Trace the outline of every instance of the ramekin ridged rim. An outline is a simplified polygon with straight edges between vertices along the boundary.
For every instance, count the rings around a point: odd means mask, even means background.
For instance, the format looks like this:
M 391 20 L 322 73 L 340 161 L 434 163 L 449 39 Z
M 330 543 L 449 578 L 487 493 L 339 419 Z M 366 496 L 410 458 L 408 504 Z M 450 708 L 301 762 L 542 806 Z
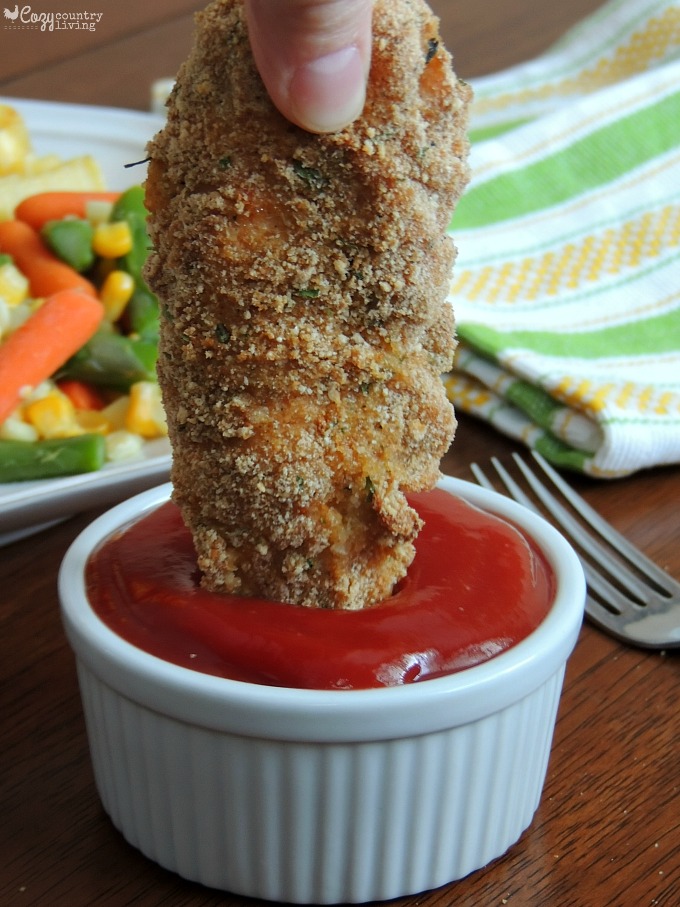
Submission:
M 390 739 L 436 732 L 479 720 L 528 695 L 564 665 L 575 644 L 581 626 L 585 596 L 585 582 L 581 564 L 568 542 L 543 518 L 499 494 L 453 477 L 443 477 L 438 484 L 446 491 L 518 525 L 537 542 L 556 576 L 556 596 L 547 618 L 523 641 L 487 662 L 447 676 L 404 686 L 362 690 L 307 690 L 258 685 L 216 677 L 174 665 L 141 650 L 115 634 L 96 616 L 87 599 L 84 572 L 89 555 L 111 534 L 167 501 L 171 493 L 170 482 L 123 501 L 93 521 L 73 542 L 62 561 L 58 582 L 63 624 L 73 651 L 95 674 L 121 694 L 159 712 L 194 725 L 268 739 L 323 742 L 354 742 Z

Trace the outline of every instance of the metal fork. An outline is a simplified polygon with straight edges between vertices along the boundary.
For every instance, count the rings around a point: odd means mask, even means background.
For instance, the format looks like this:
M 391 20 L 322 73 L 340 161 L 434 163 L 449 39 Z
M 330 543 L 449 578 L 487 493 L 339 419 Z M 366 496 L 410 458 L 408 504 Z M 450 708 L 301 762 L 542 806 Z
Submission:
M 680 647 L 680 584 L 621 535 L 581 498 L 537 452 L 532 451 L 533 457 L 560 495 L 560 500 L 543 484 L 518 454 L 512 455 L 519 472 L 528 487 L 528 494 L 497 458 L 493 457 L 491 463 L 503 487 L 497 488 L 477 464 L 471 464 L 472 473 L 479 484 L 491 490 L 500 490 L 520 503 L 551 519 L 571 542 L 583 565 L 588 587 L 586 614 L 594 624 L 621 641 L 645 648 L 663 649 Z

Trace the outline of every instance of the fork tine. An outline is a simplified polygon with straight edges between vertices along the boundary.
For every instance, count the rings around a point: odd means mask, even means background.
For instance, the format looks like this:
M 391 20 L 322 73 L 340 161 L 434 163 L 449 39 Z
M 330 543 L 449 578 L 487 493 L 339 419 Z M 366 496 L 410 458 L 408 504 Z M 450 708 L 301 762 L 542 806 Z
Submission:
M 531 472 L 516 454 L 516 461 L 528 483 L 553 519 L 583 552 L 597 550 L 599 564 L 606 563 L 611 574 L 612 569 L 621 568 L 601 545 L 587 533 L 538 479 Z M 604 576 L 592 567 L 587 558 L 579 554 L 588 585 L 589 590 L 618 609 L 618 613 L 631 606 L 631 600 L 626 596 Z M 542 515 L 541 511 L 514 480 L 499 460 L 492 456 L 491 462 L 505 488 L 511 497 L 519 503 Z M 475 463 L 470 467 L 479 482 L 493 491 L 493 484 Z M 638 604 L 644 604 L 649 597 L 649 588 L 636 583 Z
M 538 513 L 538 509 L 531 500 L 513 480 L 501 463 L 496 457 L 492 457 L 491 461 L 496 471 L 513 498 L 524 506 Z M 478 483 L 489 490 L 495 490 L 493 484 L 476 463 L 472 463 L 470 467 Z
M 579 495 L 563 479 L 537 451 L 532 451 L 532 456 L 545 473 L 583 519 L 603 538 L 640 571 L 668 594 L 680 591 L 680 585 L 666 572 L 634 546 L 605 520 Z M 519 459 L 515 453 L 514 458 Z
M 644 563 L 652 566 L 645 571 L 651 575 L 655 588 L 645 586 L 640 576 L 636 577 L 637 588 L 643 590 L 638 603 L 627 594 L 628 570 L 624 561 L 614 560 L 584 526 L 562 505 L 516 453 L 514 459 L 524 478 L 541 504 L 542 509 L 527 495 L 496 457 L 491 457 L 491 464 L 509 496 L 542 515 L 549 514 L 557 525 L 563 528 L 567 537 L 582 549 L 580 556 L 587 582 L 586 615 L 595 625 L 625 643 L 653 649 L 680 648 L 680 584 L 647 558 Z M 585 521 L 604 540 L 623 550 L 635 566 L 644 556 L 610 526 L 538 455 L 534 454 L 548 479 L 558 478 L 553 485 L 580 516 L 582 511 L 586 513 Z M 477 464 L 471 464 L 471 470 L 478 483 L 487 489 L 495 490 L 494 484 Z M 616 585 L 610 583 L 603 561 L 614 563 Z
M 543 515 L 540 510 L 512 478 L 500 461 L 496 457 L 492 457 L 491 462 L 507 491 L 510 496 L 517 502 L 537 513 Z M 589 588 L 604 597 L 608 594 L 608 588 L 597 573 L 593 570 L 588 562 L 580 558 Z M 471 463 L 470 467 L 479 485 L 494 492 L 495 488 L 493 483 L 476 463 Z M 544 493 L 548 494 L 545 488 Z
M 569 536 L 573 542 L 581 548 L 584 553 L 597 561 L 598 566 L 625 586 L 625 590 L 641 605 L 648 604 L 654 595 L 654 591 L 634 574 L 629 571 L 623 562 L 614 556 L 572 516 L 538 479 L 519 456 L 515 454 L 513 458 L 530 486 L 549 512 Z M 626 600 L 622 599 L 616 586 L 605 586 L 607 578 L 599 573 L 596 587 L 594 579 L 591 583 L 593 590 L 608 598 L 617 606 L 622 609 L 626 607 Z M 561 484 L 571 492 L 567 499 L 580 514 L 580 498 L 565 484 Z M 563 486 L 558 489 L 563 493 Z

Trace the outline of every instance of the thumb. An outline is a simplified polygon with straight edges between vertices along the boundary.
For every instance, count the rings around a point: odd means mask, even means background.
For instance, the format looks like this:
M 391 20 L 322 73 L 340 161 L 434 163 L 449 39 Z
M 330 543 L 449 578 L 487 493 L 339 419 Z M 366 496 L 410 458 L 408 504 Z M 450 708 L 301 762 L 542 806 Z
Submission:
M 285 117 L 308 131 L 319 133 L 334 132 L 346 126 L 359 116 L 363 108 L 370 60 L 372 0 L 245 0 L 250 40 L 256 64 L 272 100 Z

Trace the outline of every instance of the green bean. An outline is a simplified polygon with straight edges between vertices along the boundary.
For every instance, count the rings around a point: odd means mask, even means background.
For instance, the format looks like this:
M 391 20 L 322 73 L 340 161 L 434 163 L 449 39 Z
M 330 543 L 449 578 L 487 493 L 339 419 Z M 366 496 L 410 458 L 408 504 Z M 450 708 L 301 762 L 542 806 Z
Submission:
M 128 223 L 132 236 L 133 243 L 131 251 L 118 260 L 118 267 L 130 273 L 135 282 L 135 291 L 127 307 L 127 317 L 131 330 L 139 335 L 142 339 L 157 340 L 158 334 L 159 308 L 157 299 L 147 285 L 143 275 L 143 267 L 147 259 L 150 243 L 146 223 L 148 215 L 144 202 L 144 189 L 140 186 L 134 186 L 124 192 L 115 204 L 111 214 L 111 222 L 124 221 Z
M 114 205 L 110 218 L 110 222 L 124 221 L 128 223 L 131 231 L 133 242 L 132 249 L 118 260 L 118 266 L 132 275 L 137 286 L 147 287 L 142 274 L 142 269 L 147 258 L 150 242 L 146 225 L 148 213 L 144 204 L 144 189 L 140 186 L 134 186 L 124 192 Z
M 0 482 L 11 482 L 51 478 L 100 470 L 105 461 L 105 441 L 103 436 L 96 434 L 86 434 L 63 439 L 51 439 L 32 442 L 22 441 L 0 440 Z
M 68 264 L 80 273 L 89 269 L 94 262 L 95 258 L 92 246 L 94 230 L 91 224 L 87 220 L 75 218 L 48 221 L 41 230 L 41 236 L 58 258 Z
M 142 287 L 138 287 L 134 291 L 125 311 L 125 319 L 130 331 L 142 339 L 157 343 L 159 332 L 159 305 L 156 296 Z
M 61 368 L 58 378 L 73 378 L 91 383 L 96 386 L 110 388 L 124 392 L 128 391 L 131 385 L 140 380 L 156 380 L 155 366 L 157 357 L 157 345 L 153 341 L 126 337 L 106 329 L 101 329 Z

